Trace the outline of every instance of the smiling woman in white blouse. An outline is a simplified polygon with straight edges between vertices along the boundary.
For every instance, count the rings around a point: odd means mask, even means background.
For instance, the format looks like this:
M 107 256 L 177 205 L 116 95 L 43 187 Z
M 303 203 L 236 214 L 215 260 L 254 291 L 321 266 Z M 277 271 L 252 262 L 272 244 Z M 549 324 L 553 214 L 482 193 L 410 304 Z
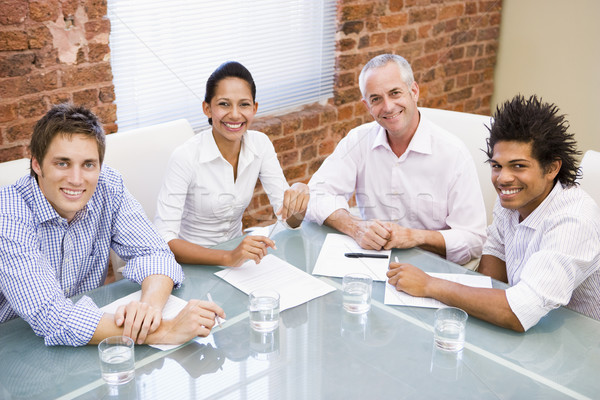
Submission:
M 238 62 L 226 62 L 217 68 L 208 79 L 203 110 L 213 128 L 199 133 L 175 150 L 170 159 L 163 185 L 159 194 L 155 224 L 159 232 L 167 242 L 179 263 L 238 266 L 249 259 L 259 262 L 267 253 L 267 248 L 276 246 L 272 240 L 263 236 L 246 236 L 237 248 L 230 251 L 213 249 L 208 247 L 242 235 L 242 214 L 250 203 L 256 183 L 259 178 L 277 215 L 291 227 L 299 226 L 305 214 L 309 197 L 308 186 L 302 183 L 296 183 L 291 187 L 287 184 L 273 146 L 268 137 L 263 132 L 247 130 L 257 111 L 255 83 L 249 71 Z

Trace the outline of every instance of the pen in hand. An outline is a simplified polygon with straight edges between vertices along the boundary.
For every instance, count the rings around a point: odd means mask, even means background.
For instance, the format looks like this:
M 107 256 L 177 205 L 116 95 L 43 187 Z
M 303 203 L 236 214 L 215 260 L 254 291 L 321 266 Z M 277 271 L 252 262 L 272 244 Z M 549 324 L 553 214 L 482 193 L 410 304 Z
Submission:
M 221 318 L 217 315 L 215 313 L 215 320 L 218 326 L 221 327 Z M 213 302 L 214 304 L 214 302 L 210 293 L 207 293 L 207 297 L 208 301 Z

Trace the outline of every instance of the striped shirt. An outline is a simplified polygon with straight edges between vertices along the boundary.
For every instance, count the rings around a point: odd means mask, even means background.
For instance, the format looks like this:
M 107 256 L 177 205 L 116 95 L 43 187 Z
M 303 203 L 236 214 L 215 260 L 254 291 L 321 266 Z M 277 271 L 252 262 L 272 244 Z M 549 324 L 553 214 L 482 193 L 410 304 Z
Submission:
M 46 345 L 86 345 L 92 337 L 103 313 L 86 295 L 75 303 L 68 298 L 103 285 L 107 272 L 110 247 L 127 263 L 123 272 L 124 277 L 140 284 L 148 275 L 159 274 L 169 276 L 178 287 L 183 279 L 183 273 L 166 244 L 160 237 L 146 217 L 140 205 L 125 188 L 120 173 L 103 165 L 95 192 L 84 208 L 78 212 L 70 223 L 59 215 L 43 195 L 35 178 L 29 176 L 21 178 L 13 185 L 0 188 L 0 322 L 19 316 L 29 323 L 36 335 L 44 337 Z
M 520 321 L 525 331 L 533 326 L 550 311 L 560 306 L 565 306 L 596 319 L 600 319 L 600 210 L 594 201 L 579 187 L 565 188 L 558 182 L 544 201 L 526 218 L 520 224 L 518 211 L 503 208 L 497 200 L 494 210 L 494 221 L 488 228 L 488 239 L 483 250 L 483 254 L 488 254 L 505 261 L 510 288 L 506 290 L 506 297 L 511 308 Z

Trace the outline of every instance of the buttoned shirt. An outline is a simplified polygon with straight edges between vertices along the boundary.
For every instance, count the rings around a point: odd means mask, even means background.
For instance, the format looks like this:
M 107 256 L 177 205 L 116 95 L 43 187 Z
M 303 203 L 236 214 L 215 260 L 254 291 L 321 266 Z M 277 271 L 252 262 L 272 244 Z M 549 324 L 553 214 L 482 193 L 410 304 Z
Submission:
M 421 116 L 418 127 L 405 152 L 399 157 L 391 150 L 385 129 L 375 122 L 364 124 L 352 130 L 340 141 L 335 150 L 325 161 L 309 182 L 311 194 L 306 218 L 321 224 L 337 209 L 349 209 L 348 200 L 355 192 L 357 205 L 364 220 L 391 221 L 408 228 L 439 231 L 445 239 L 446 259 L 462 264 L 480 255 L 485 236 L 486 216 L 484 203 L 473 160 L 464 144 L 456 137 Z
M 92 337 L 103 314 L 88 296 L 84 296 L 75 303 L 69 298 L 103 285 L 107 272 L 110 247 L 127 263 L 122 276 L 140 284 L 148 276 L 158 274 L 169 276 L 178 287 L 183 279 L 183 272 L 165 243 L 147 219 L 140 205 L 124 187 L 122 177 L 114 170 L 103 165 L 95 192 L 82 210 L 78 211 L 70 223 L 59 215 L 42 193 L 36 179 L 30 176 L 21 178 L 13 185 L 0 188 L 0 322 L 19 316 L 29 323 L 36 335 L 43 336 L 47 345 L 86 345 Z
M 506 262 L 508 282 L 511 286 L 506 292 L 508 303 L 525 330 L 537 324 L 540 319 L 550 311 L 560 306 L 565 306 L 596 319 L 600 319 L 600 210 L 593 200 L 579 187 L 565 188 L 558 182 L 543 202 L 526 218 L 519 223 L 519 211 L 502 208 L 498 200 L 495 205 L 493 222 L 488 229 L 488 239 L 482 252 L 496 257 Z
M 173 152 L 168 165 L 164 182 L 158 197 L 155 225 L 166 242 L 177 238 L 204 246 L 211 246 L 242 235 L 242 214 L 251 201 L 258 178 L 259 179 L 275 212 L 281 207 L 284 191 L 289 188 L 271 142 L 265 134 L 257 131 L 247 131 L 243 134 L 237 169 L 237 179 L 234 179 L 233 167 L 221 154 L 216 144 L 211 130 L 205 130 L 191 138 Z

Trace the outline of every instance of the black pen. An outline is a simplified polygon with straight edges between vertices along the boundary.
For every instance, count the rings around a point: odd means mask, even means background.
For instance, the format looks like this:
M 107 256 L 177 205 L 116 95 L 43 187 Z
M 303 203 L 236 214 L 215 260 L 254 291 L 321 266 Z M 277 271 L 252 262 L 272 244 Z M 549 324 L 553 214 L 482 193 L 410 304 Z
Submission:
M 349 258 L 377 258 L 386 259 L 389 257 L 386 255 L 379 254 L 359 253 L 345 253 L 344 255 Z

